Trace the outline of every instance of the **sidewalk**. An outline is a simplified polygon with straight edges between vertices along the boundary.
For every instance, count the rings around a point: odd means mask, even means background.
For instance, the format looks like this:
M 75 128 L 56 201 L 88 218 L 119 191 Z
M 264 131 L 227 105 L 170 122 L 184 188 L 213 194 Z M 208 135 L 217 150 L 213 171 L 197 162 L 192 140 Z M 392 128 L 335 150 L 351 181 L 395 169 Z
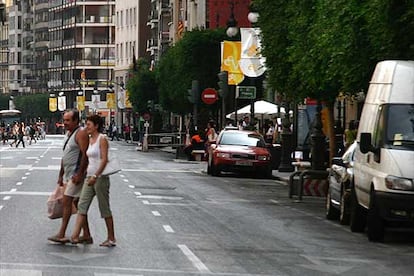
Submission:
M 284 182 L 287 184 L 288 184 L 290 175 L 294 172 L 280 172 L 277 170 L 273 170 L 272 173 L 274 179 L 280 181 Z M 166 147 L 162 148 L 159 148 L 159 150 L 165 152 L 170 153 L 175 155 L 176 153 L 176 149 L 174 149 L 171 147 Z M 197 162 L 202 163 L 207 161 L 190 161 L 193 162 Z

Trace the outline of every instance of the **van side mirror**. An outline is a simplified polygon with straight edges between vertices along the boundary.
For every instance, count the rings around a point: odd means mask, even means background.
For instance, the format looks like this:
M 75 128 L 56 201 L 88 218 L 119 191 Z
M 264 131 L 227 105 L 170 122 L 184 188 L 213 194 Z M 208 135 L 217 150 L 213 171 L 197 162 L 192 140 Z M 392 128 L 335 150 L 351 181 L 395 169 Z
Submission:
M 374 148 L 372 145 L 372 138 L 371 133 L 361 133 L 360 138 L 360 151 L 365 154 L 371 151 L 374 152 Z

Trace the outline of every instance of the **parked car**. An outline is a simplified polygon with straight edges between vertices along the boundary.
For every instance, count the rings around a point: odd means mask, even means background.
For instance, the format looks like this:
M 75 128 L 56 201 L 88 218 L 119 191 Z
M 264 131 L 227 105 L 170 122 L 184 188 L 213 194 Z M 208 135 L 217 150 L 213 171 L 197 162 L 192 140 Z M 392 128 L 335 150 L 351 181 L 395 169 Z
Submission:
M 216 142 L 211 145 L 208 150 L 208 164 L 207 173 L 217 177 L 222 171 L 231 172 L 255 172 L 256 176 L 269 178 L 272 176 L 271 155 L 269 151 L 262 135 L 254 131 L 249 131 L 228 129 L 221 131 Z
M 342 156 L 333 158 L 332 163 L 333 163 L 329 171 L 328 179 L 329 183 L 329 187 L 326 202 L 326 219 L 333 220 L 339 219 L 340 223 L 344 225 L 349 224 L 350 214 L 350 194 L 353 183 L 353 171 L 354 155 L 356 147 L 356 141 L 348 147 L 348 148 Z

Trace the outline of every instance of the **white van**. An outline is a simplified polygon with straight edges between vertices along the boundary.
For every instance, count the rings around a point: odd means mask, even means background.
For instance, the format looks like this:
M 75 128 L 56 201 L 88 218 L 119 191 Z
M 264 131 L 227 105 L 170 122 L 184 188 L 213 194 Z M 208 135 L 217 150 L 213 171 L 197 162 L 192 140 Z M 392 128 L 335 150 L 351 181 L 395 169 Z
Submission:
M 379 62 L 376 67 L 372 77 L 359 124 L 357 140 L 358 144 L 355 154 L 354 173 L 354 186 L 351 193 L 351 217 L 350 222 L 351 230 L 355 232 L 363 232 L 366 225 L 369 241 L 382 241 L 384 237 L 384 227 L 389 226 L 414 225 L 414 61 L 396 61 L 392 60 Z

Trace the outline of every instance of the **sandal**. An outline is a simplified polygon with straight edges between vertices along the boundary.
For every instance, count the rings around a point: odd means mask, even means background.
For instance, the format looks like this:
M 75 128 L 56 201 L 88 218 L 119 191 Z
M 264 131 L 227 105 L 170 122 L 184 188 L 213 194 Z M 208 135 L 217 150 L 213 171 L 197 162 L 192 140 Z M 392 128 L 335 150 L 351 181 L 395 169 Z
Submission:
M 108 239 L 108 240 L 105 241 L 100 244 L 100 246 L 107 247 L 112 247 L 116 246 L 116 241 L 112 241 Z
M 48 237 L 48 240 L 56 243 L 64 244 L 70 241 L 68 238 L 64 237 L 62 238 L 55 235 L 55 236 Z
M 79 243 L 89 244 L 93 244 L 93 239 L 90 235 L 90 237 L 79 236 Z

